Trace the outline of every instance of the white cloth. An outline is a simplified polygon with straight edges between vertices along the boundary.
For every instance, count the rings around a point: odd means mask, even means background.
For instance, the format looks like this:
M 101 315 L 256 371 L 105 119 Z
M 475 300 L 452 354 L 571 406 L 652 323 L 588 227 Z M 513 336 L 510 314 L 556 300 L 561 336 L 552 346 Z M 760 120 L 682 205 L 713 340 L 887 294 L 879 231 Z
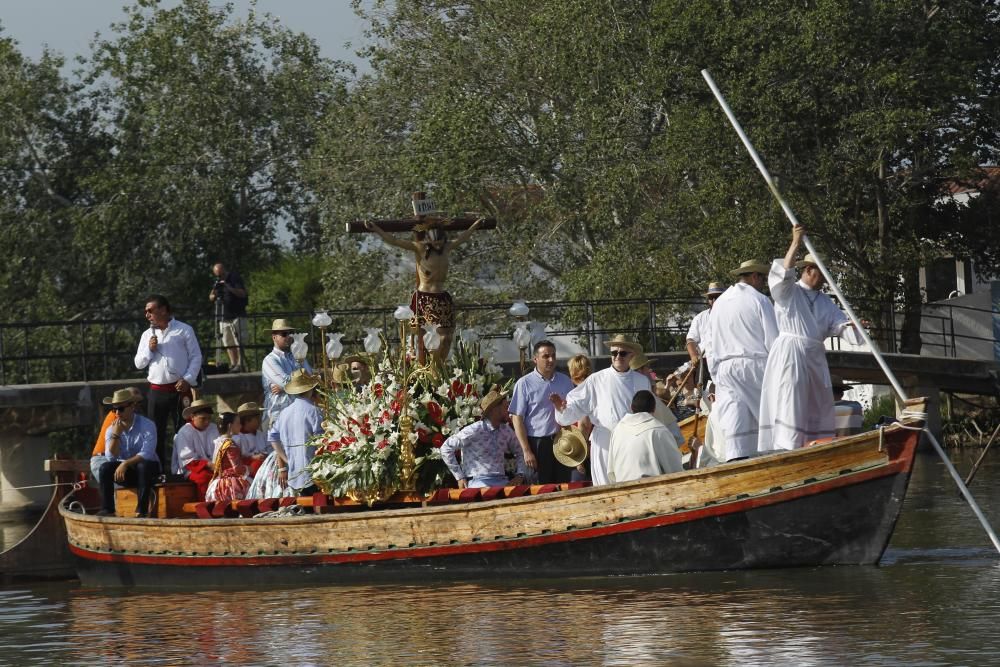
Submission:
M 713 408 L 714 403 L 706 398 L 702 399 L 701 405 L 702 411 L 702 418 L 707 420 L 705 428 L 704 442 L 698 452 L 696 467 L 701 468 L 712 467 L 724 462 L 725 437 L 724 433 L 718 425 L 718 415 Z
M 710 356 L 711 340 L 710 320 L 712 309 L 710 308 L 699 312 L 692 320 L 687 335 L 686 340 L 695 342 L 704 358 Z
M 777 328 L 774 309 L 769 300 L 750 285 L 740 282 L 729 287 L 715 302 L 711 324 L 712 355 L 709 359 L 709 369 L 716 384 L 716 402 L 712 409 L 717 415 L 716 423 L 726 435 L 724 454 L 726 460 L 751 456 L 756 453 L 759 429 L 760 391 L 769 350 L 777 335 Z
M 608 477 L 610 482 L 621 482 L 680 471 L 683 469 L 682 458 L 675 438 L 662 423 L 649 413 L 642 412 L 625 415 L 616 426 L 612 434 L 608 458 Z
M 189 385 L 196 386 L 202 363 L 202 355 L 196 335 L 191 326 L 172 318 L 164 329 L 148 328 L 141 336 L 134 362 L 137 369 L 147 368 L 147 379 L 150 383 L 164 385 L 173 384 L 183 378 Z M 152 353 L 149 349 L 150 337 L 155 334 L 157 338 L 157 351 Z
M 631 370 L 622 373 L 610 367 L 590 375 L 567 395 L 565 410 L 556 413 L 557 421 L 563 426 L 570 426 L 587 415 L 594 426 L 590 438 L 591 479 L 594 486 L 610 483 L 607 476 L 607 460 L 612 432 L 620 419 L 629 413 L 633 395 L 640 390 L 653 390 L 648 376 Z
M 206 460 L 211 464 L 214 458 L 215 440 L 220 436 L 217 426 L 210 422 L 204 431 L 199 431 L 190 423 L 186 423 L 177 433 L 174 438 L 171 469 L 176 474 L 183 474 L 187 473 L 185 466 L 193 460 Z
M 775 301 L 775 308 L 780 334 L 772 347 L 764 375 L 760 407 L 760 432 L 758 448 L 760 452 L 795 449 L 815 439 L 833 437 L 835 428 L 834 403 L 824 341 L 829 336 L 841 336 L 859 345 L 862 340 L 847 318 L 826 295 L 795 281 L 795 269 L 785 269 L 782 260 L 774 260 L 769 276 L 769 286 Z
M 665 426 L 678 444 L 683 443 L 684 439 L 675 415 L 671 409 L 658 397 L 656 397 L 656 405 L 654 411 L 653 416 Z

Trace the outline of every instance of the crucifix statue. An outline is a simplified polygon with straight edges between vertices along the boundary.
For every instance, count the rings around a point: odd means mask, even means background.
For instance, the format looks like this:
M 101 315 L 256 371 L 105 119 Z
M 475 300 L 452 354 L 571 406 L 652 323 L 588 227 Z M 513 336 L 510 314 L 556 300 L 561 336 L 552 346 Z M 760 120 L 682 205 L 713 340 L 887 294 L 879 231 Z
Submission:
M 433 204 L 419 191 L 413 195 L 414 218 L 406 219 L 353 222 L 347 224 L 347 232 L 375 232 L 387 244 L 413 252 L 416 265 L 416 289 L 409 304 L 416 315 L 410 324 L 416 329 L 428 323 L 437 326 L 442 342 L 434 357 L 442 363 L 447 359 L 454 334 L 455 322 L 452 298 L 445 288 L 452 250 L 469 239 L 476 229 L 494 229 L 497 223 L 492 219 L 468 214 L 460 217 L 440 217 L 432 214 Z M 412 240 L 399 239 L 388 232 L 410 231 L 414 234 Z M 418 335 L 418 352 L 420 363 L 425 363 L 427 354 Z M 453 239 L 446 238 L 448 231 L 462 231 Z

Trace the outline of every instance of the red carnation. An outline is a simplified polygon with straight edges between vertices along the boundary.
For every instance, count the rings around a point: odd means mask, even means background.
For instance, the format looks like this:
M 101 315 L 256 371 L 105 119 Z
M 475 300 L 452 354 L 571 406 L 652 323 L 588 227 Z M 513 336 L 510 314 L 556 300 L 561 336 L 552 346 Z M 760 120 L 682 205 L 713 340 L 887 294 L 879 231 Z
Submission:
M 430 441 L 430 435 L 428 431 L 422 428 L 417 428 L 418 441 L 425 444 Z
M 438 432 L 433 435 L 432 441 L 432 445 L 437 448 L 441 447 L 444 443 L 445 439 L 442 433 Z
M 385 449 L 389 444 L 388 440 L 387 439 L 383 439 L 377 443 L 377 446 L 379 450 Z
M 372 389 L 373 393 L 376 398 L 382 398 L 384 391 L 384 387 L 380 384 L 375 384 Z

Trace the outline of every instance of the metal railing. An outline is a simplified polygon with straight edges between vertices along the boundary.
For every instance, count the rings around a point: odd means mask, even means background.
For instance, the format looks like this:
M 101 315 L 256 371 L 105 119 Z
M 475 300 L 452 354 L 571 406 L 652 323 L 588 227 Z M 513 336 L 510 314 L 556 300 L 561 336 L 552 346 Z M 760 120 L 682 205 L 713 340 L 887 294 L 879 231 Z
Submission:
M 0 323 L 0 385 L 144 378 L 144 372 L 136 369 L 133 362 L 138 340 L 148 325 L 140 318 L 61 321 Z M 686 299 L 621 299 L 529 302 L 531 320 L 546 323 L 548 336 L 569 336 L 592 356 L 603 354 L 602 340 L 615 333 L 631 334 L 650 352 L 682 351 L 691 317 L 705 306 L 700 298 Z M 272 346 L 268 330 L 273 319 L 283 317 L 309 331 L 311 358 L 318 360 L 323 348 L 318 331 L 310 325 L 312 312 L 268 312 L 249 315 L 243 356 L 249 368 L 257 368 Z M 347 350 L 360 350 L 364 327 L 378 327 L 390 342 L 398 339 L 392 307 L 328 310 L 334 324 L 327 330 L 347 333 L 343 341 Z M 992 342 L 992 338 L 955 333 L 955 309 L 991 313 L 991 311 L 966 307 L 929 304 L 942 310 L 941 314 L 923 313 L 921 331 L 923 345 L 933 348 L 935 355 L 956 356 L 959 341 Z M 484 340 L 509 339 L 516 320 L 507 313 L 510 304 L 456 304 L 456 329 L 475 326 Z M 201 344 L 207 373 L 216 372 L 227 358 L 217 338 L 215 318 L 208 316 L 186 316 L 182 312 L 177 318 L 193 326 Z M 886 352 L 898 351 L 902 313 L 868 308 L 874 318 L 870 332 Z

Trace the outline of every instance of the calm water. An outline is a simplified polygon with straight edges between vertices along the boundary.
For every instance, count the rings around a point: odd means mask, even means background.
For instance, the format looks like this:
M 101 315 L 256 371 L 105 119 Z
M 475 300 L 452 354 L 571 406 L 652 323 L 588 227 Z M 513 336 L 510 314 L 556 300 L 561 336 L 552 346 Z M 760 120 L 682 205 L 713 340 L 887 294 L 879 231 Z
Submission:
M 263 591 L 141 592 L 102 591 L 66 583 L 0 588 L 0 664 L 172 664 L 357 665 L 492 664 L 865 665 L 1000 665 L 1000 633 L 995 632 L 1000 602 L 1000 561 L 936 458 L 919 459 L 903 514 L 881 567 L 847 567 L 694 574 L 656 577 L 518 581 L 406 587 L 394 586 L 312 587 Z M 971 488 L 985 511 L 1000 528 L 1000 464 L 985 464 Z M 955 455 L 960 472 L 968 470 L 975 452 Z

